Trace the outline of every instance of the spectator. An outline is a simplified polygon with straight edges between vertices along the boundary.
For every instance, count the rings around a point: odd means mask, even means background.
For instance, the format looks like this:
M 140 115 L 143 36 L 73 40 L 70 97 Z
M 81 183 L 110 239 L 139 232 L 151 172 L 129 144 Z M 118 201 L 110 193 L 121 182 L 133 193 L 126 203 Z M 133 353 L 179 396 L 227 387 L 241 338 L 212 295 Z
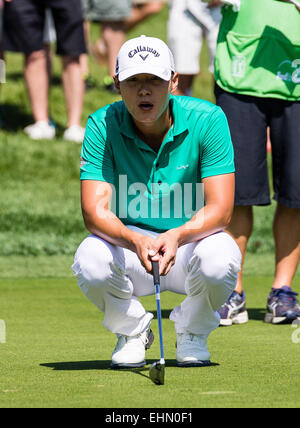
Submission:
M 149 17 L 160 12 L 168 0 L 128 0 L 130 1 L 125 3 L 130 6 L 127 16 L 124 16 L 124 20 L 118 24 L 118 28 L 124 30 L 124 41 L 127 32 Z M 109 50 L 111 35 L 107 33 L 107 38 L 103 32 L 102 38 L 98 39 L 91 48 L 91 50 L 94 55 L 101 64 L 108 64 L 109 75 L 104 78 L 104 86 L 109 90 L 115 92 L 115 88 L 112 77 L 114 74 L 114 68 L 117 50 L 115 48 L 113 57 L 109 55 Z M 84 0 L 82 1 L 86 2 L 89 0 Z M 119 44 L 120 39 L 118 41 Z
M 25 55 L 25 79 L 29 95 L 35 123 L 25 128 L 25 132 L 33 139 L 37 140 L 44 139 L 53 139 L 55 135 L 55 128 L 49 122 L 47 57 L 45 53 L 43 36 L 46 10 L 51 8 L 57 36 L 57 54 L 62 56 L 63 73 L 62 77 L 67 109 L 68 121 L 67 128 L 64 133 L 64 139 L 81 143 L 84 135 L 84 130 L 80 125 L 83 102 L 84 86 L 79 61 L 79 56 L 86 51 L 84 39 L 82 10 L 80 0 L 46 0 L 42 1 L 32 0 L 11 0 L 5 2 L 4 13 L 4 32 L 3 36 L 4 50 L 22 51 Z
M 199 0 L 170 0 L 170 10 L 168 24 L 168 43 L 174 56 L 175 62 L 179 75 L 179 81 L 178 88 L 176 92 L 177 95 L 191 95 L 193 82 L 195 77 L 200 71 L 199 60 L 201 51 L 203 38 L 206 37 L 209 56 L 209 69 L 213 74 L 213 69 L 219 25 L 221 18 L 220 8 L 221 4 L 221 0 L 215 0 L 210 4 L 206 4 Z
M 104 84 L 107 90 L 114 92 L 113 76 L 115 71 L 115 63 L 118 52 L 120 48 L 125 41 L 125 34 L 126 30 L 125 23 L 125 19 L 130 15 L 131 7 L 130 0 L 82 0 L 83 4 L 84 16 L 86 21 L 92 21 L 101 23 L 101 31 L 103 43 L 107 59 L 107 68 L 108 74 L 104 80 Z M 99 56 L 99 52 L 93 49 L 92 52 Z M 86 39 L 88 39 L 88 27 L 86 27 Z
M 161 11 L 168 0 L 131 0 L 132 6 L 131 14 L 126 20 L 126 31 L 133 29 L 137 25 L 142 22 L 149 17 L 157 14 Z
M 235 208 L 228 232 L 236 239 L 244 258 L 253 227 L 253 206 L 270 205 L 270 200 L 266 151 L 267 129 L 269 125 L 272 149 L 273 183 L 276 206 L 273 227 L 275 246 L 275 261 L 276 267 L 272 288 L 268 296 L 265 322 L 277 323 L 290 322 L 300 317 L 300 310 L 297 299 L 297 294 L 292 289 L 292 282 L 299 263 L 300 252 L 300 103 L 300 14 L 294 5 L 276 0 L 242 0 L 239 8 L 235 0 L 235 12 L 231 6 L 224 6 L 223 17 L 221 22 L 216 54 L 215 70 L 216 86 L 215 91 L 217 104 L 222 108 L 228 119 L 235 151 L 236 182 Z M 243 277 L 241 271 L 235 291 L 220 311 L 222 324 L 243 323 L 248 321 L 243 288 Z

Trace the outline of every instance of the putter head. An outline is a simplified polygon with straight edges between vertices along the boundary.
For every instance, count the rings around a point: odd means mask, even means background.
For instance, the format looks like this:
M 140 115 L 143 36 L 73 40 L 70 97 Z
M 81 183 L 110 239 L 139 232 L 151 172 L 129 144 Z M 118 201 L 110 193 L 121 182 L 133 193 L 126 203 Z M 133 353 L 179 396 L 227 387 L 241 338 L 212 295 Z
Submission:
M 164 385 L 165 368 L 165 364 L 162 364 L 159 360 L 158 362 L 154 362 L 150 367 L 149 372 L 150 379 L 157 385 Z

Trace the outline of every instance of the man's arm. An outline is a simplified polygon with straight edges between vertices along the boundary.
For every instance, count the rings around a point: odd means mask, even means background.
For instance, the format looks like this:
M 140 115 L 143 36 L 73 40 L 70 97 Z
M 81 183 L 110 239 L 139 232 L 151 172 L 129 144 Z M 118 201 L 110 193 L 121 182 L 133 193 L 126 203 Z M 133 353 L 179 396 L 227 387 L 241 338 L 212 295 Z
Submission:
M 235 177 L 234 173 L 227 174 L 209 177 L 203 179 L 204 189 L 204 193 L 206 204 L 203 208 L 199 210 L 193 218 L 180 227 L 170 230 L 160 235 L 155 242 L 155 247 L 156 255 L 151 259 L 160 261 L 160 273 L 165 276 L 174 264 L 178 247 L 193 242 L 197 241 L 210 235 L 226 228 L 230 222 L 234 204 Z
M 209 177 L 203 179 L 204 191 L 204 195 L 206 203 L 204 207 L 189 221 L 177 229 L 179 246 L 196 241 L 226 228 L 230 222 L 233 209 L 234 201 L 235 177 L 234 173 L 227 174 Z
M 149 256 L 153 246 L 154 239 L 135 232 L 126 227 L 116 215 L 111 211 L 110 207 L 112 196 L 112 185 L 108 182 L 89 180 L 81 180 L 81 202 L 82 212 L 86 228 L 93 234 L 102 238 L 114 245 L 129 249 L 137 254 L 142 264 L 149 273 L 153 270 Z

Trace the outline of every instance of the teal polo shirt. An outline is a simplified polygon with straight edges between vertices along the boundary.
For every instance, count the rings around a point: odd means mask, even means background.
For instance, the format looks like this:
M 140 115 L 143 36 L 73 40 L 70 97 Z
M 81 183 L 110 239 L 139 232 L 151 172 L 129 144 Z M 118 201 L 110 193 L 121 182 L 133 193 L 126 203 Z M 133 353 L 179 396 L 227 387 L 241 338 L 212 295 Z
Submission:
M 206 177 L 235 172 L 233 149 L 227 120 L 221 108 L 207 101 L 190 97 L 170 96 L 169 104 L 173 119 L 173 124 L 166 135 L 158 153 L 152 149 L 136 135 L 132 119 L 123 101 L 113 103 L 100 109 L 89 116 L 81 153 L 80 179 L 104 181 L 112 184 L 113 191 L 111 209 L 125 225 L 134 225 L 145 229 L 161 232 L 184 225 L 205 204 L 202 181 Z

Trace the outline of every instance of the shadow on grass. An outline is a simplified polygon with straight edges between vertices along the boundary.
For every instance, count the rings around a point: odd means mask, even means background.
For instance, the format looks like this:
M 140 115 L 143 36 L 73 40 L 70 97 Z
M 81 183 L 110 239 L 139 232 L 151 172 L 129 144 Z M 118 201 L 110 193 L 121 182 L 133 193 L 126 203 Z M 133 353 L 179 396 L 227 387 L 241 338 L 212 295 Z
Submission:
M 22 129 L 26 126 L 33 122 L 32 114 L 29 114 L 26 109 L 16 104 L 6 103 L 1 104 L 1 109 L 2 129 L 3 129 L 9 132 L 15 132 Z
M 161 315 L 163 319 L 169 319 L 170 314 L 172 310 L 162 309 L 161 311 Z M 155 316 L 153 317 L 157 319 L 157 312 L 158 311 L 154 310 L 149 311 Z
M 27 125 L 33 124 L 34 120 L 32 114 L 27 112 L 25 108 L 20 106 L 16 104 L 9 103 L 1 104 L 0 111 L 0 123 L 2 129 L 8 132 L 14 133 L 18 131 L 23 130 Z M 56 132 L 56 137 L 62 137 L 63 133 L 65 129 L 60 123 L 55 122 Z
M 122 372 L 128 372 L 136 374 L 145 377 L 150 380 L 149 376 L 143 373 L 144 372 L 149 373 L 149 366 L 153 363 L 158 361 L 150 358 L 147 362 L 147 365 L 141 368 L 134 368 L 130 369 L 126 368 L 111 369 L 111 360 L 77 361 L 61 362 L 45 363 L 41 363 L 40 366 L 44 367 L 51 368 L 56 371 L 73 371 L 96 370 L 108 370 Z M 166 368 L 171 367 L 177 367 L 180 369 L 189 369 L 186 367 L 178 367 L 175 359 L 166 359 Z M 201 369 L 219 366 L 219 363 L 213 363 L 200 367 Z
M 250 320 L 254 320 L 263 321 L 265 316 L 266 310 L 265 308 L 247 308 L 249 319 Z
M 263 321 L 265 316 L 266 310 L 265 308 L 247 308 L 249 319 L 250 320 L 252 320 Z M 165 319 L 169 319 L 170 314 L 172 310 L 164 309 L 162 311 L 162 318 Z M 157 319 L 157 311 L 155 310 L 151 310 L 151 313 L 155 316 L 153 317 Z

